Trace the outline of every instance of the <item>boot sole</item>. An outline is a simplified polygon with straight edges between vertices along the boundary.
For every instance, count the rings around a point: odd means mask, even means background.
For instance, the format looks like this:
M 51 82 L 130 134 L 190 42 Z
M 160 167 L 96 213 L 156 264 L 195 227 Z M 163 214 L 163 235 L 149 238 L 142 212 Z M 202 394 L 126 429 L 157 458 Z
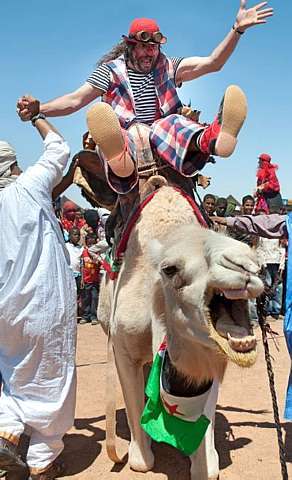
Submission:
M 232 85 L 227 88 L 224 96 L 221 125 L 221 129 L 215 144 L 215 151 L 218 156 L 223 157 L 227 157 L 231 155 L 236 147 L 238 134 L 246 118 L 247 112 L 247 101 L 244 93 L 237 85 Z
M 98 145 L 105 156 L 113 172 L 119 176 L 126 177 L 133 173 L 134 167 L 132 160 L 127 153 L 123 156 L 125 145 L 125 143 L 119 121 L 114 111 L 110 105 L 106 103 L 98 103 L 91 108 L 87 113 L 87 125 L 94 142 Z

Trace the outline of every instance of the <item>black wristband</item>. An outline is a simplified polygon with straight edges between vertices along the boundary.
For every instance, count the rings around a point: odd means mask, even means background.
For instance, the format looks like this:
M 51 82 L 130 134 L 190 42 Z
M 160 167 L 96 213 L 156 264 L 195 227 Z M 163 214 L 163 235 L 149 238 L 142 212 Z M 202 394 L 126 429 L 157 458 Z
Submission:
M 240 35 L 242 35 L 246 32 L 238 30 L 233 24 L 232 28 L 234 31 Z
M 35 126 L 35 122 L 39 119 L 46 119 L 45 115 L 42 113 L 38 113 L 38 114 L 32 117 L 31 120 L 32 125 Z

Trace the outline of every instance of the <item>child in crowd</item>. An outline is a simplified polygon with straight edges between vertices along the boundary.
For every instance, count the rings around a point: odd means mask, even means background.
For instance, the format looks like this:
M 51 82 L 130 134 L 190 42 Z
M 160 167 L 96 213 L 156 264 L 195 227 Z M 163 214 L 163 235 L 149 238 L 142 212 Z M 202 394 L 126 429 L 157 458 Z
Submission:
M 77 290 L 77 292 L 78 318 L 80 315 L 80 311 L 81 303 L 80 299 L 81 289 L 81 256 L 84 248 L 80 244 L 80 230 L 76 227 L 72 227 L 69 232 L 69 241 L 65 244 L 70 256 L 70 264 L 75 279 Z
M 97 310 L 100 279 L 100 257 L 94 253 L 94 246 L 97 242 L 97 235 L 94 233 L 87 233 L 85 240 L 85 245 L 81 256 L 82 264 L 81 268 L 82 276 L 82 317 L 79 324 L 90 323 L 95 326 L 98 324 L 97 315 Z

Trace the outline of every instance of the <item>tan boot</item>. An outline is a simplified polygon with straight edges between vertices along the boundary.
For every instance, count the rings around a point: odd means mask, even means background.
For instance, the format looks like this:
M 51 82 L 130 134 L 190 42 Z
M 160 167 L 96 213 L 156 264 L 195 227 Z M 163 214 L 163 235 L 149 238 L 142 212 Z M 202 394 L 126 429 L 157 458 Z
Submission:
M 106 158 L 110 167 L 114 174 L 120 177 L 128 177 L 134 172 L 134 163 L 127 150 L 127 144 L 122 132 L 118 118 L 110 105 L 103 102 L 94 105 L 87 113 L 87 122 L 89 131 L 95 143 L 99 147 Z
M 221 129 L 215 144 L 215 154 L 222 157 L 229 157 L 233 152 L 237 143 L 237 137 L 247 115 L 247 103 L 245 95 L 239 87 L 235 85 L 231 85 L 226 90 L 218 116 L 218 120 L 221 125 Z
M 202 153 L 204 153 L 217 155 L 221 157 L 229 157 L 233 152 L 237 143 L 237 137 L 244 122 L 247 114 L 247 101 L 244 93 L 237 85 L 231 85 L 226 90 L 220 105 L 218 113 L 215 119 L 200 135 L 198 141 L 198 145 Z

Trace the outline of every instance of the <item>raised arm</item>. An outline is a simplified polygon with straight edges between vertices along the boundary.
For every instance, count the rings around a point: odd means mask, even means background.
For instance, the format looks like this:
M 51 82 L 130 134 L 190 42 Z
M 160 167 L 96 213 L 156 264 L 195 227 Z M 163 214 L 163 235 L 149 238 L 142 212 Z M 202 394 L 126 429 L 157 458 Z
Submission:
M 78 159 L 75 158 L 77 157 L 74 157 L 67 172 L 63 177 L 60 183 L 54 187 L 54 188 L 52 192 L 52 200 L 55 201 L 59 196 L 63 194 L 65 190 L 70 187 L 73 183 L 75 170 L 78 165 Z
M 253 26 L 266 23 L 266 18 L 267 18 L 273 15 L 273 8 L 264 8 L 267 4 L 267 2 L 262 2 L 249 9 L 246 8 L 247 0 L 240 0 L 240 7 L 234 24 L 229 32 L 222 42 L 217 46 L 209 56 L 205 57 L 189 57 L 182 60 L 177 70 L 176 77 L 176 84 L 194 79 L 206 74 L 220 70 L 224 65 L 234 51 L 241 36 L 247 29 Z
M 86 82 L 86 83 L 76 90 L 75 91 L 40 105 L 40 112 L 49 117 L 62 116 L 71 114 L 79 110 L 90 103 L 92 101 L 103 94 L 103 91 L 93 86 Z M 29 121 L 32 117 L 32 113 L 28 96 L 23 96 L 18 100 L 17 105 L 20 118 L 24 121 Z
M 251 234 L 273 239 L 287 237 L 286 220 L 286 215 L 274 214 L 268 215 L 259 215 L 255 216 L 251 215 L 244 215 L 233 217 L 211 217 L 213 222 L 223 224 L 232 229 L 242 232 L 246 234 Z

